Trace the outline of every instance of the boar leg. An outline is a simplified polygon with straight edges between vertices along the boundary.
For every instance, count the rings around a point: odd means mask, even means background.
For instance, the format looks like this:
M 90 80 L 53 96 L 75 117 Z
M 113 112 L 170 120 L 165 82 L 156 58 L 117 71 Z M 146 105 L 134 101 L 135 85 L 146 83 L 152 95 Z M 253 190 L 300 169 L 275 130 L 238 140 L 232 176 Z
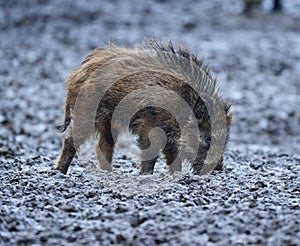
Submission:
M 166 159 L 166 163 L 168 167 L 170 175 L 171 174 L 172 174 L 176 171 L 181 171 L 182 169 L 182 159 L 177 155 L 179 154 L 178 147 L 174 144 L 170 143 L 170 144 L 168 143 L 163 151 L 164 154 Z
M 111 166 L 113 156 L 114 146 L 115 145 L 111 132 L 110 122 L 106 122 L 108 123 L 102 125 L 100 128 L 100 137 L 98 143 L 96 147 L 97 158 L 99 163 L 100 168 L 103 170 L 112 171 L 112 164 Z
M 149 160 L 147 160 L 147 152 L 143 155 L 143 152 L 141 156 L 140 174 L 153 174 L 155 164 L 158 158 L 159 153 L 157 153 L 153 159 Z M 142 151 L 148 149 L 151 144 L 148 137 L 143 136 L 141 137 L 140 135 L 138 142 L 138 144 Z
M 63 147 L 62 145 L 61 153 L 54 167 L 54 169 L 60 170 L 62 173 L 66 174 L 70 165 L 70 164 L 76 153 L 76 151 L 73 140 L 72 133 L 64 138 Z
M 156 157 L 155 158 L 151 160 L 143 161 L 141 163 L 140 170 L 140 174 L 153 174 L 154 171 L 154 167 L 156 162 L 158 158 L 158 156 Z
M 215 168 L 215 170 L 223 170 L 223 157 L 222 157 Z

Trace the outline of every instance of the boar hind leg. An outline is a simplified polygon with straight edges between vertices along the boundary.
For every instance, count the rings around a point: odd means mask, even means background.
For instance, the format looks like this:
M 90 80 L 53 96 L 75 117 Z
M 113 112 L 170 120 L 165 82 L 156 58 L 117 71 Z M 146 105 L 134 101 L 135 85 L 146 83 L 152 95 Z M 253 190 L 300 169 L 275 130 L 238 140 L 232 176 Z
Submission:
M 164 150 L 163 151 L 164 154 L 166 159 L 166 163 L 168 167 L 169 171 L 169 173 L 173 174 L 176 171 L 181 171 L 182 169 L 182 159 L 180 158 L 178 149 L 176 145 L 172 144 L 167 144 Z
M 114 142 L 111 132 L 110 123 L 108 123 L 100 127 L 100 136 L 98 144 L 96 147 L 97 158 L 99 163 L 100 168 L 103 170 L 112 171 L 112 164 L 111 166 L 113 156 L 114 148 L 115 143 Z
M 70 165 L 70 164 L 76 153 L 76 150 L 74 144 L 72 135 L 71 135 L 64 137 L 64 140 L 62 148 L 61 153 L 54 167 L 54 169 L 60 170 L 62 173 L 66 174 Z

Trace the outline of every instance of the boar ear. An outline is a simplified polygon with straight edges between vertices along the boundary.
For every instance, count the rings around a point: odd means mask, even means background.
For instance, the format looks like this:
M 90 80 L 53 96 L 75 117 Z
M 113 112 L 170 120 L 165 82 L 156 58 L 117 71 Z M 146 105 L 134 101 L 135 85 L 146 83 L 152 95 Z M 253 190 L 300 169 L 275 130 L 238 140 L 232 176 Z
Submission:
M 231 104 L 229 102 L 225 102 L 224 105 L 225 113 L 228 114 L 231 107 Z
M 232 114 L 230 112 L 231 104 L 227 102 L 224 103 L 224 108 L 226 115 L 226 122 L 227 126 L 230 126 L 232 123 Z
M 230 112 L 226 117 L 226 123 L 228 127 L 232 124 L 232 115 Z

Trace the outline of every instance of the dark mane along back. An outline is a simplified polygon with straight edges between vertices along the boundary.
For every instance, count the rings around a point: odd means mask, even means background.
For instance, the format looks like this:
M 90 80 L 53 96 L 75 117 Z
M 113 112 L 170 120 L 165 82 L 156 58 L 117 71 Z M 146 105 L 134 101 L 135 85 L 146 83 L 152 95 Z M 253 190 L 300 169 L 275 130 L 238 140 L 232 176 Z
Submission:
M 148 49 L 154 50 L 161 61 L 162 65 L 167 65 L 176 68 L 180 67 L 181 69 L 179 72 L 182 76 L 186 78 L 189 82 L 198 87 L 202 93 L 205 93 L 211 95 L 217 95 L 217 83 L 215 78 L 211 74 L 208 66 L 204 64 L 202 60 L 198 58 L 196 54 L 189 52 L 184 46 L 180 45 L 176 49 L 171 41 L 167 42 L 165 45 L 161 43 L 154 39 L 149 42 L 145 44 L 145 48 Z

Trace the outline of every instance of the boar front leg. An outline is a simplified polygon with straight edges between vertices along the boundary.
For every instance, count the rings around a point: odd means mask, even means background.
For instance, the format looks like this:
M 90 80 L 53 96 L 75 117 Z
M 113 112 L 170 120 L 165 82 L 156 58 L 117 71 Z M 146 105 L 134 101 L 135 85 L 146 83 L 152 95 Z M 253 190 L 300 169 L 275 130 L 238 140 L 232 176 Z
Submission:
M 61 153 L 55 165 L 54 164 L 54 169 L 60 170 L 62 173 L 66 174 L 70 165 L 70 164 L 74 157 L 76 153 L 76 151 L 73 140 L 72 133 L 64 138 L 63 147 L 62 145 Z
M 142 160 L 140 170 L 140 174 L 153 174 L 156 161 L 157 161 L 158 157 L 155 158 L 151 160 L 143 161 Z
M 182 160 L 179 155 L 178 147 L 173 143 L 168 143 L 163 151 L 164 154 L 166 158 L 166 163 L 168 167 L 170 175 L 171 174 L 172 174 L 176 171 L 181 171 L 182 169 Z
M 110 122 L 108 122 L 100 126 L 99 132 L 100 134 L 98 144 L 96 147 L 97 158 L 99 163 L 100 168 L 103 170 L 112 171 L 112 164 L 111 166 L 113 155 L 115 142 L 114 142 L 111 131 Z
M 156 161 L 157 161 L 159 154 L 158 152 L 155 157 L 153 159 L 149 160 L 146 160 L 150 157 L 147 157 L 147 152 L 143 154 L 143 151 L 140 157 L 141 161 L 140 170 L 140 174 L 153 174 Z M 138 142 L 138 144 L 142 151 L 143 150 L 148 149 L 151 144 L 148 138 L 149 137 L 141 136 L 140 135 Z
M 215 170 L 220 170 L 218 171 L 223 170 L 223 157 L 222 157 L 219 162 L 218 161 L 216 168 L 215 166 Z

